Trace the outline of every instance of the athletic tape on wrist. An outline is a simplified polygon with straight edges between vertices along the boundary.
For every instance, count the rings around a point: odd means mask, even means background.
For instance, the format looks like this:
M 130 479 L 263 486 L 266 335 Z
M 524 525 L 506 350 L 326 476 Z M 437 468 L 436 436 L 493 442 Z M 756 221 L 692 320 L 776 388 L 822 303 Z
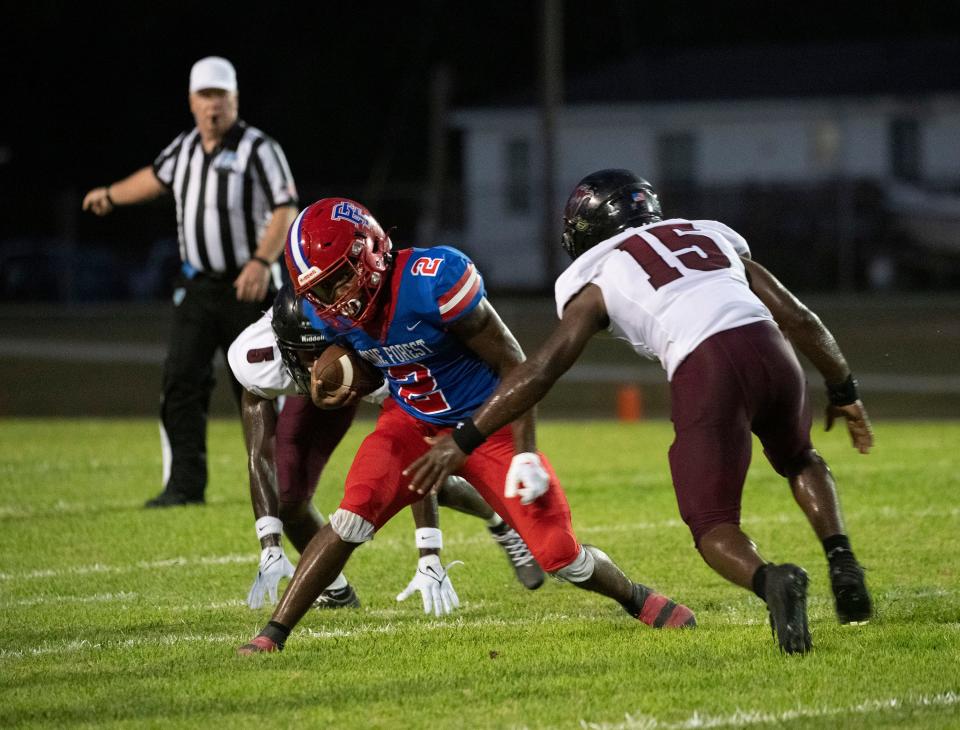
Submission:
M 467 418 L 457 424 L 451 434 L 454 441 L 461 450 L 468 455 L 485 442 L 486 438 L 479 430 L 471 418 Z
M 416 547 L 419 549 L 442 549 L 442 533 L 440 529 L 436 528 L 416 528 L 415 535 Z
M 859 400 L 858 383 L 851 373 L 842 383 L 834 385 L 827 384 L 827 390 L 829 402 L 835 406 L 842 406 L 851 404 Z
M 278 535 L 282 534 L 282 522 L 279 518 L 271 516 L 265 516 L 256 520 L 255 525 L 258 540 L 268 535 L 276 534 Z

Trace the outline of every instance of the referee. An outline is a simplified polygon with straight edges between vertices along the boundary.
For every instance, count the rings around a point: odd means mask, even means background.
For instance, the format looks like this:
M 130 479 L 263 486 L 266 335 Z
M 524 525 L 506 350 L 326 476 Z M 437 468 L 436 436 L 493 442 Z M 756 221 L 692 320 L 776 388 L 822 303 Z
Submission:
M 182 270 L 173 294 L 174 314 L 170 344 L 163 371 L 161 411 L 161 442 L 163 461 L 163 492 L 146 503 L 147 508 L 202 503 L 207 482 L 206 425 L 210 396 L 214 386 L 213 359 L 218 349 L 224 351 L 245 327 L 260 317 L 279 285 L 279 268 L 275 263 L 282 251 L 285 235 L 297 211 L 297 194 L 292 176 L 280 146 L 267 135 L 239 119 L 236 73 L 231 63 L 223 58 L 210 56 L 197 61 L 190 71 L 189 104 L 196 126 L 182 133 L 150 165 L 115 183 L 89 191 L 83 200 L 83 208 L 103 217 L 117 206 L 140 203 L 170 192 L 175 199 Z M 231 374 L 234 394 L 239 404 L 241 388 Z

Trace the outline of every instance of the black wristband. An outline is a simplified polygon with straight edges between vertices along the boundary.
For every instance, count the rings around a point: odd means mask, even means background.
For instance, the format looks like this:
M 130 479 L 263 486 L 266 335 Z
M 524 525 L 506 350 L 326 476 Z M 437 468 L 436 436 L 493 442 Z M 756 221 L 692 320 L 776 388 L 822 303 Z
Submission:
M 858 383 L 851 373 L 842 383 L 835 385 L 827 384 L 827 393 L 830 404 L 836 406 L 842 406 L 851 404 L 859 400 Z
M 105 197 L 107 201 L 112 207 L 116 208 L 117 206 L 110 194 L 110 185 L 105 186 Z
M 457 445 L 465 454 L 469 455 L 478 447 L 486 441 L 486 437 L 479 431 L 471 418 L 467 418 L 457 424 L 451 435 L 454 441 Z
M 267 260 L 260 256 L 254 255 L 250 257 L 250 261 L 255 261 L 261 264 L 267 268 L 271 268 L 272 264 Z

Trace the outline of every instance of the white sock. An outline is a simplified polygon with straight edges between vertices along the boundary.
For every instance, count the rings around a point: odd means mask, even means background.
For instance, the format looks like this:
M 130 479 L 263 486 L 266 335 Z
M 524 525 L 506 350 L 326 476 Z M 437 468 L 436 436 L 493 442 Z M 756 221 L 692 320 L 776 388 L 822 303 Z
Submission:
M 503 520 L 495 511 L 492 516 L 486 520 L 486 524 L 488 528 L 495 528 L 503 524 Z
M 327 586 L 326 590 L 339 590 L 345 588 L 349 585 L 347 580 L 341 572 L 337 577 L 331 584 Z

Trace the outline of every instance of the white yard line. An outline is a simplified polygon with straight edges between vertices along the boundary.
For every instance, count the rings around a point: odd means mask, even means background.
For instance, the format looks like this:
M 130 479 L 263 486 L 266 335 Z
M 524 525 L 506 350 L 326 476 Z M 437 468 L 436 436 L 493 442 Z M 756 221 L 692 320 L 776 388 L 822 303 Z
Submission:
M 251 551 L 250 553 L 216 556 L 181 557 L 152 561 L 140 561 L 132 564 L 120 565 L 108 565 L 100 563 L 56 569 L 40 569 L 18 573 L 0 573 L 0 581 L 41 579 L 94 574 L 111 574 L 160 569 L 231 564 L 257 564 L 258 556 Z
M 805 707 L 801 705 L 794 709 L 778 712 L 763 710 L 738 710 L 728 715 L 717 715 L 695 712 L 687 719 L 675 722 L 663 721 L 655 717 L 639 712 L 635 714 L 626 713 L 623 721 L 612 723 L 580 720 L 579 725 L 584 730 L 680 730 L 731 727 L 746 727 L 760 725 L 778 725 L 796 720 L 820 718 L 836 718 L 926 707 L 947 707 L 960 704 L 960 696 L 953 691 L 934 695 L 923 695 L 901 698 L 868 699 L 857 704 L 841 707 Z
M 217 556 L 176 557 L 164 560 L 146 561 L 123 565 L 108 565 L 100 563 L 62 568 L 38 569 L 21 572 L 0 572 L 0 582 L 7 581 L 42 579 L 81 575 L 111 573 L 126 573 L 135 571 L 230 564 L 256 564 L 257 556 L 253 551 L 249 553 Z M 901 519 L 905 517 L 918 518 L 955 518 L 960 515 L 960 508 L 945 509 L 932 507 L 906 513 L 891 507 L 882 507 L 877 509 L 859 510 L 848 515 L 850 521 L 866 521 L 872 518 L 881 517 Z M 604 525 L 581 526 L 576 529 L 579 534 L 588 535 L 665 529 L 685 527 L 679 518 L 658 521 L 621 523 Z M 749 526 L 790 524 L 803 522 L 803 515 L 798 513 L 784 513 L 760 519 L 750 519 L 744 520 Z M 411 548 L 413 543 L 407 538 L 392 537 L 375 539 L 371 544 L 377 550 L 384 549 Z M 479 532 L 475 535 L 450 541 L 451 545 L 475 545 L 492 541 L 485 533 Z

